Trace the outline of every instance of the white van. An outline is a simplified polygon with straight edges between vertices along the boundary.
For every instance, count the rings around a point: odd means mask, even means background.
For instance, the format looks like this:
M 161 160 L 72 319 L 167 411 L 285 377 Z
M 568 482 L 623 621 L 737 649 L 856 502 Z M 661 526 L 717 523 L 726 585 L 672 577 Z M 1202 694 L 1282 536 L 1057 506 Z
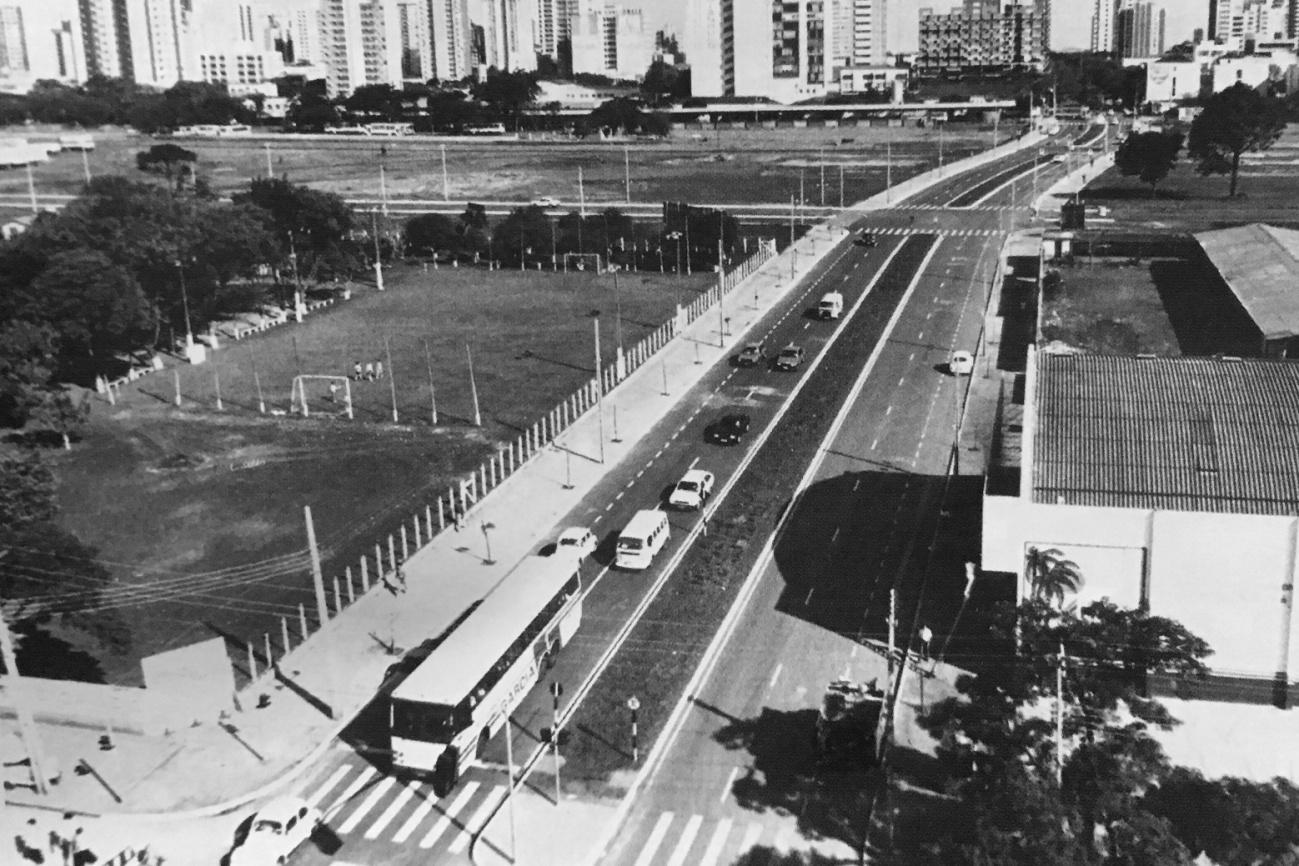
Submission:
M 817 314 L 820 319 L 838 319 L 842 315 L 844 304 L 843 294 L 837 292 L 829 292 L 822 296 L 817 308 Z
M 654 557 L 663 547 L 670 535 L 670 528 L 666 512 L 654 509 L 638 511 L 620 534 L 617 540 L 615 566 L 622 569 L 643 570 L 649 567 Z

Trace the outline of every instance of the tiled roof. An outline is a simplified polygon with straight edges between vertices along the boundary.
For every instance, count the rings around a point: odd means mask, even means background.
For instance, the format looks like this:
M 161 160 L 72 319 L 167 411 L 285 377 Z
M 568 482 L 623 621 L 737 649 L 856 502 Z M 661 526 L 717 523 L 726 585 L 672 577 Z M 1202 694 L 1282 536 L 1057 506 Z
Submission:
M 1256 514 L 1289 514 L 1299 510 L 1299 362 L 1202 358 L 1157 358 L 1038 354 L 1031 496 L 1037 502 Z
M 1249 225 L 1196 233 L 1195 238 L 1266 339 L 1281 339 L 1299 335 L 1299 231 L 1255 223 Z

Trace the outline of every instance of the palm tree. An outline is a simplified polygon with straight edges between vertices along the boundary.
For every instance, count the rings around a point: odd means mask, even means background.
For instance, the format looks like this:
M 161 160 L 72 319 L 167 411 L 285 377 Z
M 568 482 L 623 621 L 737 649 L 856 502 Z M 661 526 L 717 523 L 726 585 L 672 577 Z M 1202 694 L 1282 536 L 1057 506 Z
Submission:
M 1033 598 L 1046 601 L 1059 609 L 1063 609 L 1066 595 L 1076 595 L 1086 582 L 1078 564 L 1066 558 L 1064 552 L 1054 548 L 1042 549 L 1030 547 L 1027 554 L 1026 575 L 1031 585 Z

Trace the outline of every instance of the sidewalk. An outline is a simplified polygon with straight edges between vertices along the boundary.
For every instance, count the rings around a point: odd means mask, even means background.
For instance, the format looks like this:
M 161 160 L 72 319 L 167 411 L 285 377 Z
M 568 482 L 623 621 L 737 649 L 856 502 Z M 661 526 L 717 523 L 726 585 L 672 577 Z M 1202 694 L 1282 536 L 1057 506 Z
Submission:
M 717 316 L 705 314 L 605 397 L 606 413 L 617 410 L 621 442 L 604 441 L 605 463 L 600 463 L 599 421 L 591 410 L 560 437 L 572 454 L 572 489 L 565 489 L 567 467 L 564 453 L 552 445 L 469 511 L 463 531 L 445 530 L 403 564 L 409 591 L 395 596 L 375 588 L 284 659 L 280 682 L 265 678 L 244 691 L 242 707 L 223 725 L 207 724 L 158 737 L 111 731 L 112 750 L 99 749 L 104 730 L 40 724 L 45 750 L 64 767 L 63 780 L 44 798 L 23 787 L 6 791 L 7 805 L 114 817 L 86 829 L 102 858 L 127 845 L 136 846 L 167 831 L 181 840 L 164 852 L 173 864 L 210 860 L 213 847 L 198 844 L 197 833 L 219 848 L 241 815 L 202 825 L 189 820 L 229 813 L 285 786 L 323 754 L 349 719 L 373 696 L 388 666 L 404 651 L 445 630 L 464 609 L 490 591 L 521 558 L 537 550 L 559 520 L 586 496 L 711 366 L 742 344 L 746 332 L 846 237 L 845 227 L 861 215 L 850 211 L 811 231 L 795 244 L 797 279 L 789 280 L 789 252 L 773 259 L 730 294 L 752 303 L 728 302 L 729 328 L 724 340 L 719 339 Z M 539 801 L 542 812 L 518 823 L 544 829 L 544 838 L 563 842 L 562 862 L 573 863 L 575 835 L 557 833 L 550 802 Z M 946 177 L 1035 142 L 1033 135 L 945 168 Z M 893 188 L 893 204 L 941 179 L 934 172 Z M 8 808 L 0 819 L 1 829 L 32 812 Z M 855 206 L 856 211 L 886 207 L 883 193 Z M 487 561 L 485 528 L 489 526 L 492 560 Z M 593 812 L 579 826 L 606 807 L 582 805 Z M 82 762 L 91 772 L 73 773 Z M 191 862 L 189 850 L 203 850 Z

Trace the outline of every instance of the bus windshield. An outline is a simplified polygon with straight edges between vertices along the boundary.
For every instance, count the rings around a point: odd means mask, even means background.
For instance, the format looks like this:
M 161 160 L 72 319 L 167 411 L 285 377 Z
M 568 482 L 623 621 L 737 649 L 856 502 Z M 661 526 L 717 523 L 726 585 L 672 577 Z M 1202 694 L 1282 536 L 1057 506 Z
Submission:
M 620 537 L 617 544 L 618 548 L 623 550 L 636 551 L 641 550 L 644 545 L 642 539 L 633 537 Z
M 448 744 L 464 725 L 463 714 L 457 712 L 455 707 L 445 705 L 393 699 L 391 703 L 391 732 L 393 737 L 440 744 Z

